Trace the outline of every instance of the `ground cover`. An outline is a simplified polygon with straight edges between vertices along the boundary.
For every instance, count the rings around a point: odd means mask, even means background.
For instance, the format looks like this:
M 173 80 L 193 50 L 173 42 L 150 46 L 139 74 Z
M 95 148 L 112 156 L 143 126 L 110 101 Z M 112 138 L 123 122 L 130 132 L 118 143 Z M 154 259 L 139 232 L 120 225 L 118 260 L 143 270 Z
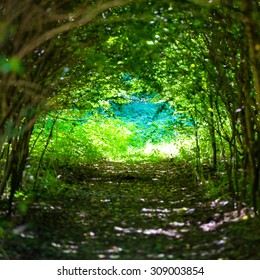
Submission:
M 198 184 L 196 177 L 189 163 L 168 161 L 153 162 L 127 163 L 103 162 L 92 165 L 83 165 L 75 167 L 59 167 L 59 181 L 63 187 L 51 196 L 42 194 L 41 201 L 33 201 L 24 217 L 18 210 L 14 216 L 5 233 L 1 242 L 0 258 L 19 259 L 260 259 L 259 226 L 259 220 L 250 217 L 254 215 L 251 210 L 244 207 L 239 213 L 235 211 L 231 201 L 226 197 L 222 199 L 215 199 L 209 196 L 204 188 Z

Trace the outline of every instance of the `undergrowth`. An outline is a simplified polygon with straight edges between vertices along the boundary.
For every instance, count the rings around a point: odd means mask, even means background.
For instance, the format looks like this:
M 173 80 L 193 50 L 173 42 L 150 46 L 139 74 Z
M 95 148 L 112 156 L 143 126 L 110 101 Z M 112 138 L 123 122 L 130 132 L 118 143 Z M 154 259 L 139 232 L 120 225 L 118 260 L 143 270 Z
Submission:
M 169 161 L 175 163 L 186 162 L 193 166 L 193 173 L 197 180 L 197 185 L 205 187 L 205 197 L 222 197 L 222 193 L 227 193 L 227 180 L 223 173 L 223 166 L 212 172 L 203 172 L 199 174 L 197 169 L 198 161 L 195 146 L 195 140 L 192 133 L 194 128 L 189 125 L 184 126 L 177 122 L 175 126 L 166 119 L 164 123 L 160 117 L 159 122 L 152 122 L 152 117 L 137 115 L 138 120 L 127 121 L 126 118 L 120 118 L 108 117 L 101 114 L 88 114 L 72 110 L 59 112 L 55 116 L 50 113 L 38 121 L 34 129 L 31 144 L 30 156 L 23 175 L 23 189 L 16 193 L 16 197 L 20 202 L 19 206 L 20 212 L 25 213 L 27 208 L 27 203 L 29 204 L 38 197 L 54 196 L 67 187 L 61 179 L 62 173 L 67 173 L 66 177 L 71 179 L 69 183 L 73 184 L 75 170 L 80 170 L 99 162 L 117 162 L 128 163 Z M 211 162 L 205 160 L 205 155 L 211 154 L 210 145 L 205 145 L 206 133 L 200 130 L 200 137 L 205 139 L 200 147 L 201 158 L 199 164 L 210 168 Z M 145 124 L 149 124 L 147 130 Z

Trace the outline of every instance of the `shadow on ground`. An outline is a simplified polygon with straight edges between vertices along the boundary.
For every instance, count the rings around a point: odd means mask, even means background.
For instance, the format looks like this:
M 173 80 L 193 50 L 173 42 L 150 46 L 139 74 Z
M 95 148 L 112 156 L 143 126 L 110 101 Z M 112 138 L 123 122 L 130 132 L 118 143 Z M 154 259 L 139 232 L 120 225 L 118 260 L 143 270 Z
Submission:
M 239 214 L 233 208 L 229 200 L 215 200 L 209 199 L 203 188 L 199 187 L 191 169 L 188 164 L 174 164 L 168 161 L 160 163 L 141 163 L 137 164 L 107 163 L 97 164 L 91 167 L 85 166 L 78 169 L 61 168 L 59 176 L 63 186 L 59 192 L 52 196 L 33 203 L 25 216 L 14 217 L 0 244 L 0 258 L 21 259 L 260 259 L 260 220 L 250 218 L 251 212 L 243 208 Z

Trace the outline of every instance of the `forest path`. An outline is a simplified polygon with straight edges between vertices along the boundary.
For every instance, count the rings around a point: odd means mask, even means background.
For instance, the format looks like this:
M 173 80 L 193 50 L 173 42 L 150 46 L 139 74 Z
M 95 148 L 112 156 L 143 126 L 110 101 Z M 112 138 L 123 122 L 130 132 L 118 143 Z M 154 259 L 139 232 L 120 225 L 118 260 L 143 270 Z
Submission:
M 168 162 L 156 163 L 138 163 L 132 164 L 107 162 L 78 168 L 62 168 L 59 173 L 62 187 L 59 192 L 52 196 L 48 195 L 45 200 L 34 204 L 16 234 L 15 238 L 8 241 L 8 247 L 7 251 L 12 259 L 180 259 L 250 259 L 259 257 L 260 249 L 249 227 L 251 220 L 237 222 L 237 213 L 232 210 L 231 203 L 225 200 L 213 201 L 208 199 L 204 189 L 198 186 L 192 169 L 189 164 Z

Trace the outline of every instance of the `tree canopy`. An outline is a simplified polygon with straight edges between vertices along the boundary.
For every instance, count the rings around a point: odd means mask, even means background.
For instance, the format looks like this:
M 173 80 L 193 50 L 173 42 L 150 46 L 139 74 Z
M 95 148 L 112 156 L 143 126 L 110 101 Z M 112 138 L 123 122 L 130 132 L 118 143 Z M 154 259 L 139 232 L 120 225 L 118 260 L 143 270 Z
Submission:
M 63 161 L 79 160 L 92 162 L 96 159 L 109 159 L 120 151 L 125 160 L 130 157 L 129 146 L 133 150 L 155 142 L 177 140 L 180 146 L 185 142 L 185 135 L 192 138 L 190 150 L 198 180 L 206 182 L 203 171 L 206 163 L 215 172 L 223 166 L 226 173 L 225 191 L 229 193 L 235 203 L 242 204 L 246 200 L 258 214 L 260 194 L 259 186 L 260 164 L 260 8 L 259 0 L 218 0 L 214 1 L 198 0 L 182 1 L 174 0 L 164 1 L 140 0 L 57 1 L 47 0 L 4 0 L 0 5 L 0 96 L 1 100 L 0 119 L 0 195 L 2 199 L 8 198 L 10 212 L 15 194 L 22 188 L 28 162 L 35 160 L 37 166 L 36 175 L 38 178 L 43 157 L 56 153 L 56 158 L 67 156 Z M 54 134 L 61 145 L 55 147 Z M 123 115 L 124 110 L 133 112 L 127 116 Z

